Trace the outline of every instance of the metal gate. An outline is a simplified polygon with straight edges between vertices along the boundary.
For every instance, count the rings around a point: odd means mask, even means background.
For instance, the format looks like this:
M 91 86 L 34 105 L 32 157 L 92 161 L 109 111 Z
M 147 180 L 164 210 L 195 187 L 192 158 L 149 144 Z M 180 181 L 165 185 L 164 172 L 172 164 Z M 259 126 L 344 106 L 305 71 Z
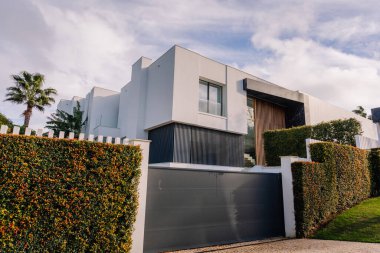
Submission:
M 283 202 L 282 197 L 281 174 L 275 174 L 223 172 L 216 172 L 192 170 L 157 168 L 149 168 L 145 229 L 144 252 L 158 252 L 170 250 L 183 249 L 253 240 L 272 237 L 284 236 Z

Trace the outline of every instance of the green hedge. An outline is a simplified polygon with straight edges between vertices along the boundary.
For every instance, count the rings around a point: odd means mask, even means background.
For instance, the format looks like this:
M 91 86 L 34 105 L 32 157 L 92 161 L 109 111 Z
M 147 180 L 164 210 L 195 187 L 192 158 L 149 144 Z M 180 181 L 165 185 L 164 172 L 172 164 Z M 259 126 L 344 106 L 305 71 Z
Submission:
M 140 172 L 141 152 L 140 147 L 97 143 L 83 141 L 51 139 L 46 138 L 6 135 L 0 135 L 0 252 L 128 252 L 131 247 L 131 235 L 136 214 L 138 196 L 137 189 Z
M 307 237 L 313 234 L 314 231 L 332 219 L 340 212 L 356 204 L 369 197 L 371 189 L 370 174 L 368 160 L 368 152 L 351 146 L 325 142 L 310 144 L 310 150 L 313 162 L 297 162 L 292 165 L 294 200 L 296 223 L 297 237 Z
M 305 139 L 310 138 L 323 141 L 328 141 L 355 146 L 355 135 L 362 134 L 360 122 L 353 118 L 345 120 L 336 120 L 322 123 L 312 126 L 303 126 L 286 129 L 272 130 L 264 133 L 264 146 L 266 162 L 269 166 L 280 166 L 280 156 L 293 156 L 306 157 L 306 146 Z
M 372 149 L 369 154 L 370 171 L 371 175 L 371 196 L 376 197 L 376 196 L 380 196 L 380 149 Z

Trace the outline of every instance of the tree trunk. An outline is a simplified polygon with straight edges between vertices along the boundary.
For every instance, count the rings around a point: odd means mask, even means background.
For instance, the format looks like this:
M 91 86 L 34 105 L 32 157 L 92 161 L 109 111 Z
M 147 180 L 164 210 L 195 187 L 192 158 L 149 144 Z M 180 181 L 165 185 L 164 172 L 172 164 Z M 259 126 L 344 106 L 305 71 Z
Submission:
M 25 127 L 29 127 L 29 124 L 32 113 L 32 107 L 30 107 L 28 106 L 26 111 L 24 113 L 24 125 Z

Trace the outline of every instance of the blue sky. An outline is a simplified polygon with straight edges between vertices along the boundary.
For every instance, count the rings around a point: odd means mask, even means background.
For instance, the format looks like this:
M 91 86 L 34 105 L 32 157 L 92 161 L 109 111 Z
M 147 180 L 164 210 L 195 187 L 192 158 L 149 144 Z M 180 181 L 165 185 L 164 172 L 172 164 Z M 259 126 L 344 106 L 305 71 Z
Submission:
M 300 90 L 350 110 L 361 104 L 367 109 L 380 106 L 380 26 L 380 1 L 326 1 L 229 1 L 203 0 L 181 1 L 177 0 L 161 1 L 83 0 L 79 1 L 39 0 L 2 0 L 0 6 L 0 100 L 4 100 L 5 88 L 13 84 L 8 76 L 24 70 L 46 74 L 46 85 L 58 89 L 59 98 L 70 98 L 75 95 L 85 96 L 93 85 L 118 90 L 130 80 L 131 65 L 141 56 L 156 59 L 174 44 L 178 44 L 211 58 L 242 69 L 257 76 L 294 90 Z M 0 111 L 16 122 L 22 122 L 21 113 L 25 108 L 8 103 L 0 102 Z M 35 111 L 31 123 L 34 128 L 43 126 L 47 116 L 56 109 L 54 105 L 43 114 Z

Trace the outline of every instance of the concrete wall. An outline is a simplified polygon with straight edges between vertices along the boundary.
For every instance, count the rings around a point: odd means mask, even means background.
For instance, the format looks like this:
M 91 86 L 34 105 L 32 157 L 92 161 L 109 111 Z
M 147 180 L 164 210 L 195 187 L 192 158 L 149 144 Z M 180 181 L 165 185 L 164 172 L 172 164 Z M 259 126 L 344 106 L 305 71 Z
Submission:
M 109 90 L 97 87 L 94 87 L 91 91 L 86 97 L 85 106 L 85 110 L 83 116 L 85 120 L 87 117 L 87 123 L 85 127 L 85 131 L 86 135 L 93 134 L 96 127 L 102 126 L 112 128 L 117 128 L 118 121 L 120 94 L 119 92 Z
M 150 65 L 148 69 L 148 79 L 146 95 L 146 104 L 144 129 L 146 130 L 168 123 L 172 121 L 173 103 L 173 94 L 174 72 L 174 68 L 175 49 L 173 46 L 172 48 Z
M 57 107 L 58 110 L 61 110 L 72 115 L 74 107 L 78 106 L 77 105 L 77 102 L 79 102 L 81 111 L 83 111 L 85 106 L 85 99 L 77 96 L 74 96 L 71 100 L 61 99 L 58 104 Z
M 314 125 L 324 121 L 328 121 L 332 120 L 354 118 L 358 120 L 361 124 L 364 136 L 374 139 L 378 139 L 379 137 L 378 129 L 377 125 L 370 120 L 360 116 L 354 113 L 338 107 L 330 104 L 317 98 L 307 95 L 305 103 L 305 110 L 307 115 L 306 120 L 306 124 Z
M 243 78 L 252 78 L 252 76 L 228 66 L 209 59 L 196 53 L 180 47 L 176 46 L 175 51 L 174 83 L 173 106 L 173 110 L 172 121 L 205 127 L 219 130 L 243 134 L 247 132 L 246 111 L 246 93 L 243 89 Z M 222 86 L 223 100 L 223 115 L 220 116 L 199 112 L 199 80 L 202 79 Z
M 122 88 L 120 95 L 119 107 L 120 108 L 118 115 L 118 127 L 120 128 L 120 132 L 121 136 L 126 136 L 129 138 L 147 139 L 147 134 L 144 130 L 145 117 L 147 93 L 146 89 L 148 81 L 148 68 L 152 61 L 152 60 L 147 58 L 141 57 L 132 67 L 132 76 L 131 80 L 127 85 Z

